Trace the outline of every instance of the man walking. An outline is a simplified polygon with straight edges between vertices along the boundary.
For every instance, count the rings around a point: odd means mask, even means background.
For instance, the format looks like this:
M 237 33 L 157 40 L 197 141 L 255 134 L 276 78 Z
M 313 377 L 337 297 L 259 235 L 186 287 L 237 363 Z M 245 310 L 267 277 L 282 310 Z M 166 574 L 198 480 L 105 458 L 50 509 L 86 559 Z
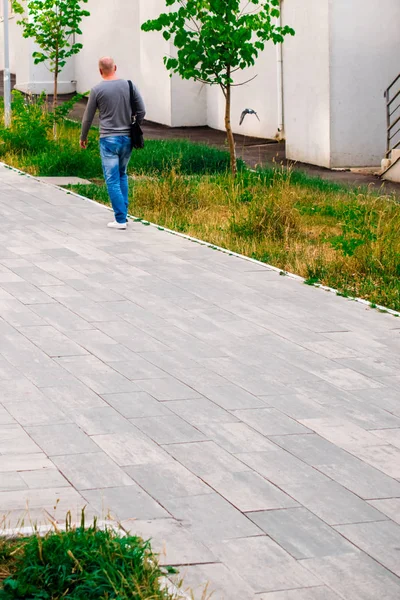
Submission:
M 102 57 L 99 62 L 99 68 L 103 81 L 92 88 L 83 118 L 80 145 L 84 150 L 87 146 L 87 136 L 97 109 L 99 110 L 100 124 L 100 152 L 105 180 L 116 220 L 110 223 L 108 227 L 116 229 L 126 229 L 127 225 L 128 197 L 128 183 L 127 168 L 131 154 L 131 147 L 130 128 L 132 113 L 130 98 L 130 89 L 127 81 L 118 78 L 116 74 L 117 68 L 112 57 Z M 139 124 L 143 121 L 145 114 L 145 107 L 141 96 L 137 88 L 133 85 L 134 113 Z

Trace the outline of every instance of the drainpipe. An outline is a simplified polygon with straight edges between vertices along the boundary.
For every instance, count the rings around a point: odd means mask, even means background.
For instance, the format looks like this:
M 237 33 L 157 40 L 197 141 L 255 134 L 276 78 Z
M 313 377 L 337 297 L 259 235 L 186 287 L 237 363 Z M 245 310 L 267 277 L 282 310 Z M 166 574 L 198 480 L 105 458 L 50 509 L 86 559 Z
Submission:
M 284 139 L 284 94 L 283 71 L 283 45 L 278 43 L 276 47 L 277 55 L 277 88 L 278 110 L 278 122 L 277 139 L 280 140 Z M 277 25 L 281 28 L 283 23 L 282 14 L 282 8 L 283 0 L 281 0 L 280 5 L 280 15 L 278 19 Z
M 4 30 L 4 119 L 5 127 L 10 127 L 11 121 L 11 78 L 10 74 L 9 51 L 9 11 L 8 0 L 4 0 L 3 4 Z

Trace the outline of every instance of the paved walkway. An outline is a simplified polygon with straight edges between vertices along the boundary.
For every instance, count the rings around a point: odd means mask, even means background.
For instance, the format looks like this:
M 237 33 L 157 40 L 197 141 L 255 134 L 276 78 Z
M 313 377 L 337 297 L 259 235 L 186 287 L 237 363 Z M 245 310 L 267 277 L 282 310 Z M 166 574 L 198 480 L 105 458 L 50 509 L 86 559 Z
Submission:
M 15 524 L 28 500 L 32 519 L 44 520 L 43 509 L 62 521 L 68 508 L 75 515 L 86 504 L 88 516 L 112 513 L 133 531 L 154 539 L 154 548 L 166 552 L 163 562 L 180 566 L 186 582 L 200 599 L 199 586 L 210 580 L 209 591 L 217 590 L 212 600 L 400 600 L 400 321 L 329 293 L 314 289 L 259 265 L 215 251 L 140 223 L 131 223 L 126 233 L 105 229 L 109 211 L 0 166 L 0 511 L 7 514 L 4 524 Z

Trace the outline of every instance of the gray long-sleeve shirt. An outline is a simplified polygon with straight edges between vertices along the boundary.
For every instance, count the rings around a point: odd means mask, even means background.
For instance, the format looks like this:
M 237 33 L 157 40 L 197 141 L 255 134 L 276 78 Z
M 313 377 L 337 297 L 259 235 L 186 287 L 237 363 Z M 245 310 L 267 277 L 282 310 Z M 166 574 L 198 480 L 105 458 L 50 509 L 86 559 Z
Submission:
M 82 121 L 81 141 L 86 140 L 97 109 L 99 110 L 100 124 L 100 137 L 108 137 L 122 135 L 130 135 L 131 112 L 130 95 L 128 81 L 121 79 L 116 80 L 105 80 L 93 87 L 90 93 L 88 103 Z M 145 108 L 143 100 L 137 88 L 133 84 L 134 96 L 134 108 L 138 124 L 143 121 L 145 114 Z

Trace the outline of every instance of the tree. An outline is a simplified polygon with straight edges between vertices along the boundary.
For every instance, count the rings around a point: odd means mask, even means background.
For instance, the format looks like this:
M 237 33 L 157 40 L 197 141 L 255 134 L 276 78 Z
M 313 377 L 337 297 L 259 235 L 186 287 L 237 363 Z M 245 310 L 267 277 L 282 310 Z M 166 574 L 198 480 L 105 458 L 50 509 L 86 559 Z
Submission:
M 265 43 L 270 40 L 275 44 L 284 42 L 284 36 L 288 34 L 294 35 L 294 30 L 287 26 L 282 27 L 278 22 L 280 14 L 280 0 L 248 0 L 244 2 L 240 0 L 166 0 L 166 7 L 171 7 L 170 12 L 161 14 L 157 19 L 149 20 L 142 25 L 143 31 L 163 31 L 163 35 L 166 40 L 172 40 L 177 50 L 176 57 L 164 56 L 164 62 L 167 69 L 178 74 L 184 79 L 193 79 L 209 85 L 219 85 L 225 97 L 225 125 L 231 158 L 231 169 L 235 177 L 237 170 L 235 143 L 231 125 L 231 106 L 232 88 L 249 82 L 236 83 L 234 79 L 234 73 L 253 65 L 260 51 L 264 50 Z
M 23 27 L 23 37 L 28 38 L 33 38 L 40 50 L 33 52 L 34 64 L 46 63 L 49 69 L 54 75 L 53 106 L 53 114 L 56 112 L 58 93 L 58 77 L 66 63 L 67 59 L 78 53 L 82 49 L 82 44 L 75 42 L 74 36 L 81 33 L 80 26 L 82 19 L 91 14 L 82 8 L 82 4 L 87 3 L 89 0 L 28 0 L 26 7 L 27 15 L 25 15 L 25 9 L 18 0 L 12 0 L 14 11 L 25 16 L 17 22 Z M 54 122 L 54 135 L 56 135 L 56 122 Z

